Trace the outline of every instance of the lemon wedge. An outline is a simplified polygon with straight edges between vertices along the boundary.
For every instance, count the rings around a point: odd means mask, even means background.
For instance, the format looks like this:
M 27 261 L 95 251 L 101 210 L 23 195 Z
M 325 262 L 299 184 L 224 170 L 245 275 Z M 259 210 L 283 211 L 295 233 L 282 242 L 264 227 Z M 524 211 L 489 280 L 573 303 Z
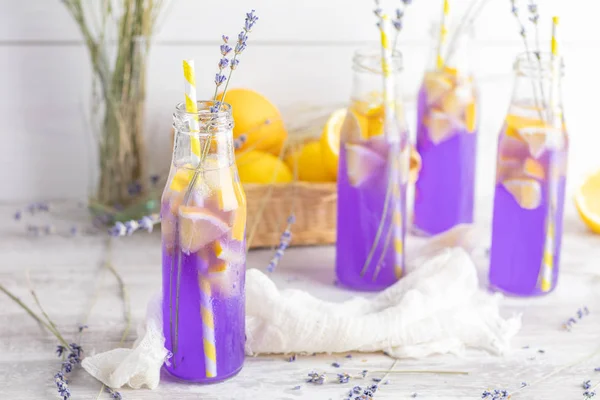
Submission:
M 575 205 L 584 223 L 595 233 L 600 233 L 600 169 L 587 177 L 577 191 L 575 195 Z

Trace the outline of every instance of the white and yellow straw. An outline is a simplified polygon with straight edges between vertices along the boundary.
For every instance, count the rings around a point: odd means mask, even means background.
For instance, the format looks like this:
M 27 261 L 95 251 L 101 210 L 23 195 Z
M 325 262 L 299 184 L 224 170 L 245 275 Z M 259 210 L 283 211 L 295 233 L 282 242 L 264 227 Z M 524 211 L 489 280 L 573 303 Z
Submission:
M 402 219 L 402 200 L 400 193 L 401 178 L 399 174 L 406 169 L 400 167 L 399 163 L 407 161 L 400 157 L 400 133 L 395 116 L 396 105 L 395 98 L 395 83 L 392 74 L 392 49 L 390 46 L 389 35 L 391 22 L 387 15 L 383 15 L 380 28 L 381 34 L 382 60 L 382 69 L 384 84 L 384 91 L 385 125 L 387 138 L 392 145 L 390 153 L 391 166 L 390 171 L 390 180 L 388 184 L 392 186 L 392 200 L 394 204 L 393 208 L 392 225 L 390 229 L 393 233 L 395 256 L 394 270 L 398 278 L 402 275 L 403 267 L 403 241 L 402 228 L 403 224 Z M 378 263 L 373 278 L 376 279 L 382 263 Z M 387 244 L 382 251 L 387 252 Z M 382 215 L 382 220 L 387 216 Z
M 215 338 L 214 313 L 212 309 L 211 298 L 212 296 L 210 284 L 205 277 L 199 277 L 200 297 L 200 309 L 202 321 L 203 344 L 205 365 L 205 374 L 207 378 L 217 377 L 216 345 Z
M 200 309 L 202 324 L 203 344 L 205 364 L 205 371 L 206 377 L 217 377 L 217 371 L 215 336 L 214 315 L 211 302 L 212 294 L 210 284 L 205 278 L 199 276 L 200 302 Z M 194 60 L 183 60 L 183 66 L 185 89 L 185 107 L 187 112 L 194 114 L 190 122 L 190 129 L 191 133 L 198 133 L 200 130 L 199 125 L 196 89 L 194 64 Z M 194 135 L 190 135 L 190 141 L 191 151 L 193 155 L 197 156 L 199 162 L 201 152 L 199 138 Z
M 194 114 L 190 122 L 190 129 L 191 133 L 199 133 L 199 127 L 196 88 L 194 64 L 194 60 L 184 60 L 183 63 L 184 83 L 185 89 L 185 108 L 188 113 L 192 113 Z M 199 158 L 201 153 L 199 138 L 191 134 L 190 138 L 190 142 L 192 154 Z
M 542 264 L 540 286 L 543 293 L 552 290 L 555 247 L 555 235 L 556 231 L 555 226 L 557 199 L 558 182 L 559 178 L 557 162 L 553 158 L 555 157 L 549 157 L 548 192 L 549 203 L 546 227 L 546 236 L 545 240 Z M 561 113 L 559 109 L 558 88 L 560 61 L 558 49 L 557 34 L 557 28 L 559 20 L 555 15 L 552 20 L 551 61 L 552 74 L 551 81 L 550 111 L 552 116 L 551 121 L 551 130 L 550 134 L 562 134 L 562 121 Z
M 438 44 L 436 61 L 437 69 L 441 69 L 444 65 L 445 61 L 442 55 L 443 53 L 443 48 L 445 44 L 448 32 L 447 26 L 447 22 L 449 13 L 449 0 L 444 0 L 443 4 L 443 8 L 442 17 L 440 25 L 439 42 Z

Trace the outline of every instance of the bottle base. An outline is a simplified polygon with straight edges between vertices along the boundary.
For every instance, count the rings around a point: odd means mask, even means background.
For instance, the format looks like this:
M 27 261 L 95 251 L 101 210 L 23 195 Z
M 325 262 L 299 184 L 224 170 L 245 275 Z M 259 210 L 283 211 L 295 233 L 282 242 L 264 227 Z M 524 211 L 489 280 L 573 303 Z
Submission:
M 556 286 L 555 284 L 549 291 L 544 291 L 537 289 L 531 292 L 520 292 L 512 290 L 507 289 L 497 285 L 489 284 L 488 289 L 493 292 L 499 292 L 506 296 L 511 297 L 542 297 L 551 293 L 555 290 Z
M 228 374 L 224 375 L 220 375 L 216 377 L 212 378 L 201 377 L 195 378 L 191 378 L 178 375 L 172 371 L 168 369 L 167 365 L 163 365 L 162 370 L 171 378 L 176 381 L 184 383 L 199 384 L 204 384 L 206 385 L 219 383 L 229 379 L 235 376 L 242 370 L 243 363 L 239 368 Z

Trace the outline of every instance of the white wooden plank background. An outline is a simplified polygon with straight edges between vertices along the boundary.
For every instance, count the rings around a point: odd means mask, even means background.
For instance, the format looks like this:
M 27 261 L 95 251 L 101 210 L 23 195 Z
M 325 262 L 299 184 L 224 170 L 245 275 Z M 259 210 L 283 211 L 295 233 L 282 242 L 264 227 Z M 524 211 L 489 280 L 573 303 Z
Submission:
M 294 1 L 258 0 L 253 1 L 231 0 L 214 4 L 189 0 L 174 0 L 162 24 L 150 57 L 148 78 L 147 137 L 153 172 L 163 172 L 169 163 L 168 132 L 173 105 L 181 99 L 180 61 L 184 58 L 195 58 L 199 75 L 199 92 L 206 94 L 210 92 L 220 33 L 237 34 L 247 8 L 255 7 L 261 17 L 234 81 L 236 86 L 251 87 L 264 93 L 284 110 L 302 102 L 328 107 L 345 102 L 349 94 L 351 78 L 350 62 L 353 50 L 377 40 L 371 12 L 372 2 L 367 0 L 316 0 Z M 59 0 L 0 0 L 0 131 L 0 201 L 45 198 L 83 198 L 91 180 L 90 159 L 94 155 L 87 119 L 91 75 L 87 53 L 81 42 L 77 28 Z M 596 93 L 600 93 L 599 65 L 600 27 L 596 22 L 600 4 L 592 0 L 544 0 L 539 6 L 545 25 L 541 36 L 547 38 L 549 15 L 559 14 L 567 71 L 564 87 L 567 122 L 572 138 L 570 186 L 575 185 L 582 174 L 598 164 L 597 150 L 600 145 L 600 137 L 597 133 Z M 480 196 L 493 191 L 489 179 L 494 170 L 483 167 L 494 162 L 495 140 L 510 98 L 511 67 L 514 56 L 523 49 L 515 22 L 510 13 L 510 0 L 490 0 L 477 23 L 473 62 L 478 75 L 482 94 L 482 121 L 477 185 Z M 408 8 L 402 42 L 405 64 L 405 96 L 413 98 L 430 53 L 429 22 L 438 18 L 440 0 L 418 0 Z M 451 1 L 456 16 L 468 5 L 468 0 Z M 521 12 L 526 15 L 526 2 L 522 2 Z

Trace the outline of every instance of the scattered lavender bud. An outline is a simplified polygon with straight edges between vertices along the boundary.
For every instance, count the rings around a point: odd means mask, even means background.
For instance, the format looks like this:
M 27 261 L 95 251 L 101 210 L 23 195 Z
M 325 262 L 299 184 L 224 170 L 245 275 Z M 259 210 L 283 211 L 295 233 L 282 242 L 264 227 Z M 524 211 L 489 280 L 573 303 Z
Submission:
M 352 354 L 348 354 L 344 357 L 349 359 L 352 358 Z
M 160 178 L 159 175 L 158 175 L 155 174 L 150 176 L 150 181 L 153 186 L 157 185 L 158 182 Z
M 382 379 L 380 378 L 372 378 L 373 381 L 377 383 L 381 382 Z
M 545 350 L 541 349 L 540 350 L 539 348 L 538 353 L 544 354 L 545 352 Z
M 587 389 L 586 390 L 590 388 L 591 386 L 591 381 L 589 380 L 585 380 L 587 381 L 584 381 L 582 385 L 583 389 Z
M 587 391 L 582 394 L 584 395 L 586 399 L 589 399 L 595 396 L 596 394 L 596 392 L 594 391 Z
M 296 354 L 294 354 L 287 359 L 288 362 L 292 362 L 296 361 Z
M 301 389 L 301 386 L 299 385 L 294 387 L 293 386 L 292 390 L 297 390 Z
M 411 395 L 412 398 L 415 398 L 419 395 L 415 392 L 413 392 Z
M 339 368 L 340 366 L 340 364 L 336 362 L 335 362 L 330 365 L 336 368 Z
M 368 373 L 368 370 L 363 370 L 361 373 L 361 374 L 364 379 Z
M 88 328 L 88 325 L 79 325 L 78 330 L 81 333 L 83 330 Z
M 78 234 L 78 230 L 77 226 L 73 226 L 71 227 L 69 233 L 70 231 L 71 236 L 76 236 Z
M 600 367 L 596 367 L 594 370 L 594 371 L 599 372 L 600 372 Z
M 308 374 L 309 378 L 306 383 L 311 383 L 321 385 L 325 383 L 326 382 L 326 378 L 325 374 L 319 374 L 315 372 L 312 372 Z
M 348 383 L 350 378 L 350 375 L 346 373 L 340 373 L 342 374 L 337 374 L 338 378 L 338 382 L 341 384 L 346 383 Z
M 19 209 L 19 211 L 16 211 L 14 215 L 14 219 L 17 221 L 20 221 L 22 218 L 22 213 Z
M 523 345 L 522 349 L 528 349 L 531 347 L 528 345 L 524 346 Z
M 522 388 L 527 386 L 527 383 L 525 382 L 521 382 L 521 386 L 520 387 Z

